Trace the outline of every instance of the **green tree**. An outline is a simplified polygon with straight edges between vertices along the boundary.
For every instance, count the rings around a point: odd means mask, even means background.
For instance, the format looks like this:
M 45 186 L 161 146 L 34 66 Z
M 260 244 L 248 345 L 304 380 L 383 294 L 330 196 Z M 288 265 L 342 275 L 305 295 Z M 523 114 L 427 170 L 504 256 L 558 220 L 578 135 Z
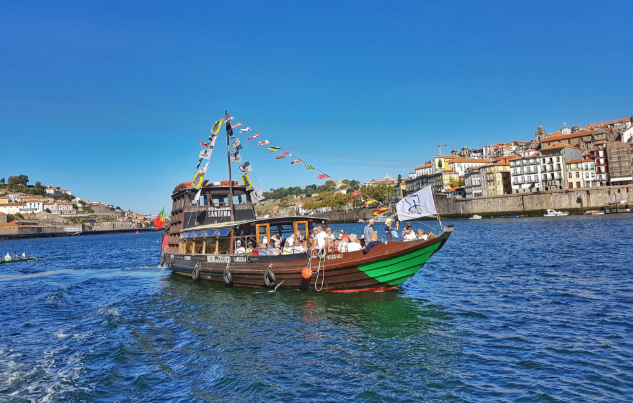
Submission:
M 4 176 L 1 180 L 0 178 L 0 184 L 5 184 L 6 183 L 5 180 Z
M 82 209 L 83 212 L 86 213 L 94 213 L 94 211 L 91 207 L 87 206 L 84 206 Z
M 583 212 L 583 201 L 581 197 L 579 195 L 576 200 L 576 203 L 580 204 L 581 212 L 582 214 Z
M 52 211 L 48 208 L 47 207 L 44 211 L 50 214 L 51 212 Z
M 349 203 L 349 198 L 346 194 L 336 193 L 332 195 L 325 198 L 321 203 L 325 206 L 330 207 L 334 210 L 339 210 Z
M 449 180 L 449 184 L 450 188 L 460 187 L 464 186 L 464 182 L 454 178 L 450 178 Z
M 35 183 L 35 187 L 39 189 L 40 188 L 42 188 L 42 185 L 40 181 L 36 181 Z
M 362 192 L 366 195 L 370 197 L 375 199 L 384 205 L 384 204 L 388 204 L 390 200 L 396 197 L 396 191 L 394 187 L 389 185 L 381 184 L 377 185 L 370 186 L 363 188 Z
M 8 184 L 11 185 L 18 185 L 20 184 L 20 180 L 18 176 L 9 176 L 8 180 Z
M 20 175 L 18 176 L 20 184 L 21 184 L 26 186 L 28 184 L 29 180 L 27 175 Z
M 121 210 L 121 209 L 118 205 L 115 210 Z
M 319 201 L 312 199 L 303 199 L 305 200 L 303 204 L 303 209 L 308 210 L 314 210 L 323 207 L 322 203 Z

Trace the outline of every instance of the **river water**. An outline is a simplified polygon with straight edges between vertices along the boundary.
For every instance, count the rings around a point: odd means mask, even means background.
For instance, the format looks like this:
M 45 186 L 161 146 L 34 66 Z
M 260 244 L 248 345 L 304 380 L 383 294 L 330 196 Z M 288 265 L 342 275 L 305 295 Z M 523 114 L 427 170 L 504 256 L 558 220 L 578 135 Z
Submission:
M 195 402 L 220 401 L 482 401 L 631 401 L 633 394 L 633 266 L 632 262 L 633 216 L 597 216 L 444 222 L 456 227 L 446 246 L 415 276 L 396 291 L 368 294 L 340 294 L 231 288 L 177 277 L 158 267 L 159 234 L 153 233 L 0 241 L 0 253 L 18 251 L 46 257 L 44 261 L 0 265 L 0 401 L 32 402 L 49 401 L 130 402 L 153 401 Z M 362 224 L 331 226 L 362 234 Z

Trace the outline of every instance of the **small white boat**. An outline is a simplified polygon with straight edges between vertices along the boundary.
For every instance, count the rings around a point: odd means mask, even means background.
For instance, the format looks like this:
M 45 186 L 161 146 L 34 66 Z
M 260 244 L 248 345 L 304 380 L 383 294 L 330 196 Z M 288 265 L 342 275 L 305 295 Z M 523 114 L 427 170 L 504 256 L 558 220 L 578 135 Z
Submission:
M 477 219 L 482 219 L 482 217 L 478 215 L 474 214 L 476 215 L 474 215 L 468 219 L 474 220 Z
M 364 223 L 366 222 L 362 219 L 360 219 L 356 222 L 359 223 Z
M 376 223 L 384 223 L 389 218 L 393 219 L 396 215 L 395 213 L 389 214 L 388 215 L 386 211 L 385 213 L 382 213 L 374 217 L 373 218 Z
M 566 216 L 570 213 L 568 212 L 563 212 L 557 211 L 553 209 L 548 209 L 547 212 L 548 213 L 543 216 L 546 217 L 553 217 L 562 216 Z

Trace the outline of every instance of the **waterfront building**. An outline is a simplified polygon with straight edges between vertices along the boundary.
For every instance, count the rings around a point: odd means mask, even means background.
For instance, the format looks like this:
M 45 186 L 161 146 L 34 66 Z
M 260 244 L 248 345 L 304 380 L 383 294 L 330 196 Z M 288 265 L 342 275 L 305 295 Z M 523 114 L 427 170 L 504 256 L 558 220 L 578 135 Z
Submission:
M 479 168 L 485 172 L 485 185 L 482 180 L 482 196 L 490 196 L 508 194 L 512 193 L 511 183 L 510 162 L 503 162 L 501 163 L 497 163 L 486 165 Z
M 600 148 L 592 152 L 594 158 L 596 175 L 596 186 L 607 186 L 609 182 L 607 151 L 605 148 Z
M 510 160 L 511 179 L 512 193 L 521 193 L 525 192 L 538 191 L 542 190 L 543 186 L 541 179 L 541 166 L 538 151 L 529 155 L 519 158 Z
M 41 201 L 25 201 L 25 207 L 20 208 L 20 213 L 23 214 L 32 214 L 41 213 L 44 209 L 43 204 L 45 204 Z
M 19 214 L 20 212 L 20 208 L 22 208 L 26 207 L 26 203 L 10 203 L 6 204 L 0 204 L 0 213 L 4 213 L 8 215 L 13 214 Z
M 590 155 L 586 155 L 582 163 L 582 167 L 583 187 L 594 187 L 598 186 L 597 182 L 595 166 L 595 161 Z
M 447 190 L 446 193 L 448 197 L 466 197 L 465 188 L 466 187 L 454 187 L 454 188 Z
M 567 181 L 567 185 L 569 189 L 579 188 L 583 187 L 583 172 L 582 163 L 585 161 L 582 159 L 575 159 L 566 162 L 566 169 L 567 175 L 566 179 Z
M 431 164 L 432 162 L 432 169 L 430 173 L 437 173 L 446 170 L 450 169 L 450 165 L 449 167 L 448 162 L 449 161 L 460 157 L 459 156 L 453 155 L 437 155 L 432 158 Z
M 578 148 L 565 144 L 557 143 L 540 150 L 541 179 L 544 190 L 556 190 L 566 188 L 566 162 L 572 160 L 582 158 L 582 153 Z
M 607 144 L 607 155 L 609 171 L 609 185 L 624 185 L 633 183 L 632 160 L 631 148 L 629 144 L 618 142 Z
M 482 185 L 481 187 L 482 179 L 480 173 L 486 171 L 478 168 L 471 168 L 467 170 L 464 176 L 465 190 L 466 197 L 477 197 L 482 196 Z
M 470 168 L 477 167 L 492 163 L 492 161 L 481 159 L 461 158 L 457 158 L 451 160 L 447 162 L 450 167 L 450 169 L 458 173 L 459 176 L 464 176 L 466 170 Z

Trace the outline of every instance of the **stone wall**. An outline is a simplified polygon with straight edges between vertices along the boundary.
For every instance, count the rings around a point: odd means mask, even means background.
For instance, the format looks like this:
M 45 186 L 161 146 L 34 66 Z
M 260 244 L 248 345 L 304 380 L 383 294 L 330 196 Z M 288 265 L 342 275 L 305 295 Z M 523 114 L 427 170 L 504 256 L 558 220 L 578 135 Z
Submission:
M 583 209 L 598 209 L 616 200 L 633 203 L 633 185 L 619 186 L 573 189 L 544 192 L 535 192 L 510 195 L 469 198 L 450 198 L 440 195 L 436 195 L 436 204 L 440 214 L 463 215 L 498 213 L 541 211 L 552 208 L 558 210 L 569 210 L 579 209 L 580 205 L 576 201 L 579 196 L 583 199 Z
M 320 213 L 311 214 L 312 216 L 326 218 L 331 222 L 343 222 L 352 223 L 356 222 L 360 219 L 367 220 L 373 216 L 373 209 L 364 209 L 362 210 L 355 210 L 334 212 Z

